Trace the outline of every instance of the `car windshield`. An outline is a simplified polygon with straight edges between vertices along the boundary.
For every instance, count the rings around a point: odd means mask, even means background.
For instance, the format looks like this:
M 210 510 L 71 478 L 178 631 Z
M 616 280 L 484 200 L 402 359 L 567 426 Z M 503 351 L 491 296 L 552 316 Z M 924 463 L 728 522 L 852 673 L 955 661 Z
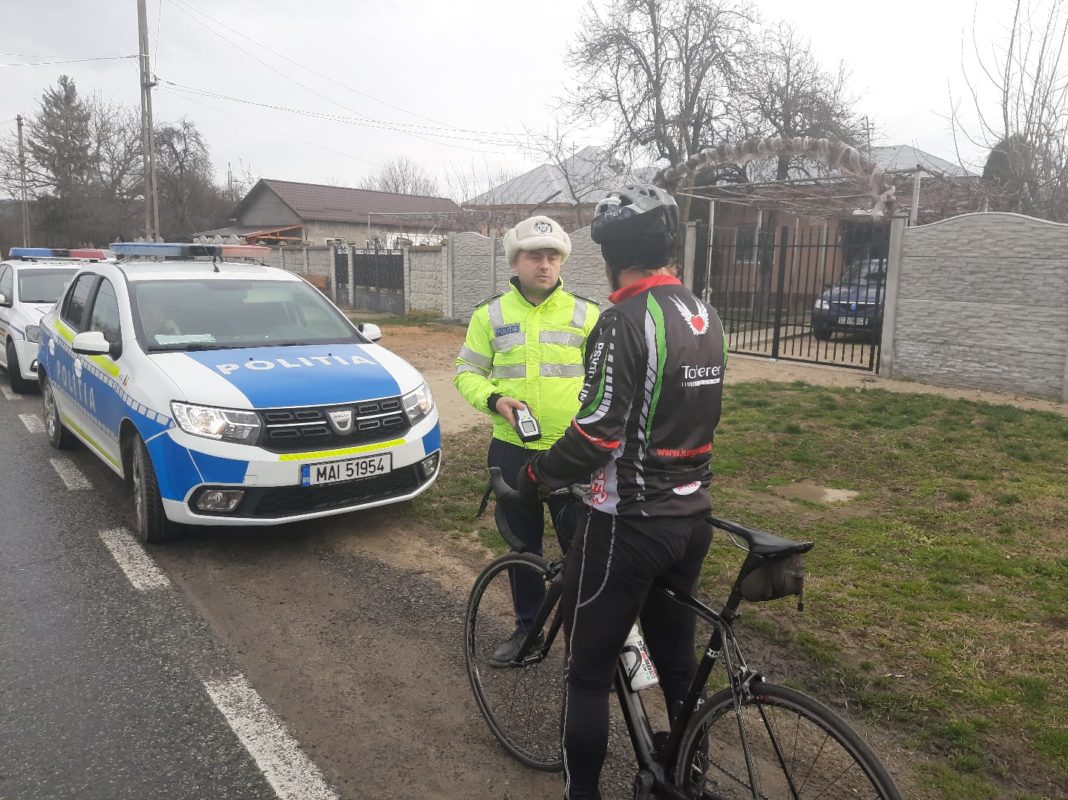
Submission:
M 19 301 L 26 303 L 45 303 L 54 304 L 62 293 L 65 286 L 77 272 L 77 268 L 65 269 L 39 269 L 19 271 Z
M 840 283 L 847 284 L 877 283 L 885 280 L 886 272 L 886 260 L 873 260 L 853 263 L 843 273 Z
M 205 280 L 153 280 L 132 283 L 133 313 L 147 352 L 223 349 L 239 347 L 279 346 L 345 342 L 365 342 L 350 323 L 316 290 L 302 281 Z

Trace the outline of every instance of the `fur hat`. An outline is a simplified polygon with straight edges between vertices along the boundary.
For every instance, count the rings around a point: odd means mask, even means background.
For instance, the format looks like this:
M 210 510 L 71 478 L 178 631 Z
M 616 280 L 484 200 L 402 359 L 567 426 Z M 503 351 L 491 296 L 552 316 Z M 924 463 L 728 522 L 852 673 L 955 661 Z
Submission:
M 520 251 L 527 250 L 553 249 L 561 253 L 561 263 L 566 261 L 571 251 L 571 241 L 568 235 L 557 222 L 545 216 L 534 216 L 520 222 L 505 233 L 504 246 L 507 263 L 511 265 Z

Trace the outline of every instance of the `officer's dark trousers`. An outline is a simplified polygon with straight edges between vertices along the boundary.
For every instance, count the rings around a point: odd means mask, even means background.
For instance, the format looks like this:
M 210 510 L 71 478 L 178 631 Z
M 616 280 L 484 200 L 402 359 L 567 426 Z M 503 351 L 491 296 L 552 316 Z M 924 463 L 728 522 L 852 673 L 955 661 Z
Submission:
M 531 570 L 526 569 L 511 573 L 513 597 L 517 627 L 527 631 L 543 599 L 544 584 Z M 527 551 L 541 556 L 543 551 L 544 516 L 542 506 L 525 506 L 514 503 L 506 512 L 506 519 L 510 528 L 525 545 Z M 519 446 L 493 438 L 488 450 L 488 466 L 500 468 L 504 479 L 512 488 L 516 488 L 516 475 L 534 453 Z M 562 550 L 566 550 L 582 509 L 582 504 L 563 496 L 549 497 L 548 505 L 553 526 Z

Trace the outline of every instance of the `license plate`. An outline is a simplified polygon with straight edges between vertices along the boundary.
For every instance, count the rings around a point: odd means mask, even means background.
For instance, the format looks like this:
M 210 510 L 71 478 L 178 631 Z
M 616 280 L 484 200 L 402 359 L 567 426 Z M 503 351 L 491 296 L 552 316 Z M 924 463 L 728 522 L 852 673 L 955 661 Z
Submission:
M 373 477 L 391 471 L 392 467 L 392 454 L 384 453 L 338 461 L 301 465 L 301 486 L 309 486 L 358 480 Z
M 867 318 L 839 316 L 838 319 L 838 325 L 866 325 L 868 321 Z

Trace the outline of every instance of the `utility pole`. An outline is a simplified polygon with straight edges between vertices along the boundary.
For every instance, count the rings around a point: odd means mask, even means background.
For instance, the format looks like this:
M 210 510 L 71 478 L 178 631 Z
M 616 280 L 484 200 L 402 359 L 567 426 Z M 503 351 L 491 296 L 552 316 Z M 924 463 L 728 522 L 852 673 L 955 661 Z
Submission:
M 28 247 L 30 235 L 27 192 L 26 184 L 25 153 L 23 139 L 23 118 L 21 114 L 16 116 L 18 135 L 18 153 L 20 173 L 20 186 L 22 214 L 22 247 Z
M 149 42 L 146 0 L 137 0 L 139 40 L 139 53 L 141 96 L 145 207 L 145 218 L 146 240 L 155 241 L 159 235 L 159 208 L 154 150 L 154 138 L 151 91 L 155 83 L 152 79 L 149 58 Z
M 869 160 L 871 157 L 871 135 L 874 130 L 874 126 L 871 122 L 868 116 L 863 117 L 863 121 L 864 119 L 863 128 L 865 132 L 867 153 Z

